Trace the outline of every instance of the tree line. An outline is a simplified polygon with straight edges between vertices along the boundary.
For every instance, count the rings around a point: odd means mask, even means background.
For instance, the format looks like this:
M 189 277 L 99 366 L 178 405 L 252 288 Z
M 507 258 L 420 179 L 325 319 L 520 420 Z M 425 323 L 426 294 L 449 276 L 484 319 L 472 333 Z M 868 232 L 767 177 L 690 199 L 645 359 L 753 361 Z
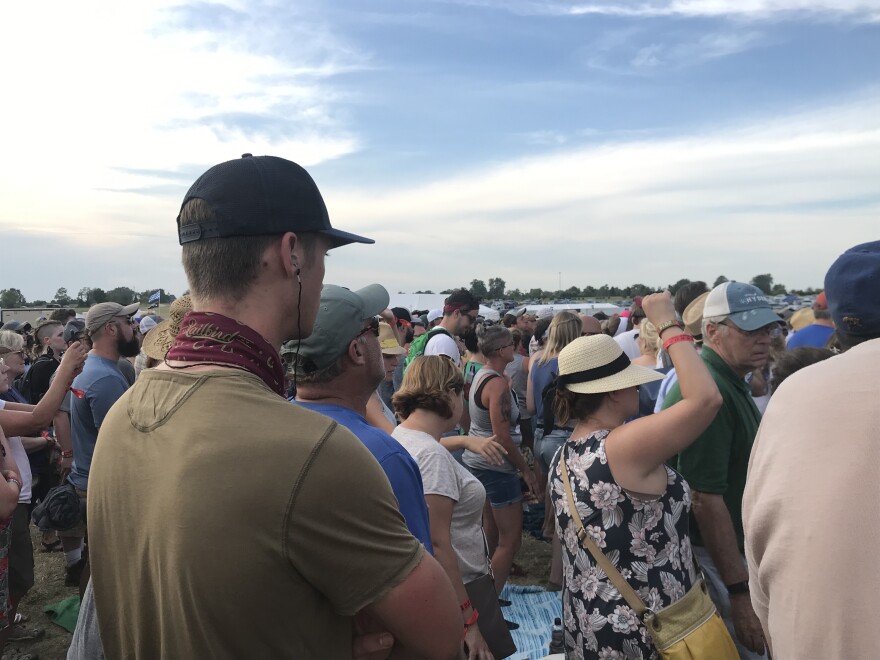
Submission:
M 525 300 L 612 298 L 630 298 L 647 295 L 655 291 L 667 289 L 674 293 L 681 287 L 691 283 L 690 279 L 684 278 L 666 286 L 650 286 L 640 283 L 622 287 L 605 284 L 598 287 L 588 285 L 581 288 L 573 286 L 563 290 L 544 290 L 538 287 L 527 290 L 507 289 L 505 279 L 494 277 L 485 282 L 479 279 L 473 279 L 468 286 L 463 287 L 482 300 L 504 299 Z M 126 305 L 135 302 L 146 304 L 156 288 L 139 291 L 123 286 L 105 291 L 101 288 L 82 287 L 74 298 L 65 287 L 58 288 L 52 300 L 36 300 L 28 302 L 19 289 L 11 288 L 0 290 L 0 308 L 26 307 L 44 307 L 48 305 L 56 305 L 60 307 L 87 307 L 102 302 L 115 302 Z M 783 283 L 776 283 L 771 273 L 755 275 L 749 282 L 763 291 L 767 295 L 817 295 L 821 289 L 789 290 Z M 168 304 L 174 300 L 175 296 L 161 290 L 160 304 Z M 713 286 L 729 281 L 723 274 L 715 279 Z M 431 294 L 435 292 L 425 290 L 414 293 Z M 452 293 L 452 289 L 445 289 L 440 294 Z
M 581 288 L 573 286 L 563 290 L 544 290 L 540 288 L 534 288 L 527 290 L 514 289 L 508 290 L 504 279 L 496 277 L 488 279 L 488 284 L 480 279 L 473 279 L 468 286 L 459 287 L 468 290 L 475 296 L 483 300 L 503 299 L 524 300 L 542 300 L 566 298 L 571 299 L 612 298 L 632 298 L 667 289 L 673 294 L 682 287 L 693 282 L 689 279 L 683 278 L 674 283 L 663 286 L 650 286 L 640 283 L 633 284 L 625 287 L 621 287 L 604 284 L 598 287 L 588 285 Z M 771 273 L 755 275 L 749 282 L 768 295 L 817 295 L 822 289 L 809 288 L 800 290 L 789 290 L 783 283 L 776 283 Z M 725 275 L 719 275 L 712 284 L 712 288 L 730 280 Z M 452 288 L 439 292 L 443 294 L 452 293 Z M 416 293 L 432 294 L 432 291 L 417 291 Z
M 97 287 L 82 287 L 75 297 L 70 295 L 65 287 L 59 287 L 51 300 L 38 300 L 28 301 L 18 288 L 9 288 L 0 290 L 0 308 L 33 307 L 45 307 L 50 305 L 61 307 L 87 307 L 103 302 L 114 302 L 125 305 L 135 302 L 147 304 L 151 295 L 158 290 L 154 288 L 138 292 L 131 288 L 122 286 L 107 290 Z M 172 302 L 176 297 L 162 290 L 160 294 L 160 304 L 166 304 Z

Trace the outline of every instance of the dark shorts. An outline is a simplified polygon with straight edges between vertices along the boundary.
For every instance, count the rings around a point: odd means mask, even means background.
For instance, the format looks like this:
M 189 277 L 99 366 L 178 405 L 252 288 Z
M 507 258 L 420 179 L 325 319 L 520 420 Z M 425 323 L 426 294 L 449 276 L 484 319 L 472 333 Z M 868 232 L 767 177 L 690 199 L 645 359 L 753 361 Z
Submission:
M 28 505 L 19 503 L 13 513 L 9 528 L 10 536 L 8 555 L 8 583 L 10 596 L 20 599 L 34 586 L 34 557 L 32 541 L 30 536 Z
M 492 508 L 499 508 L 511 505 L 522 501 L 522 492 L 519 478 L 516 473 L 501 472 L 492 470 L 485 470 L 469 468 L 471 472 L 482 484 L 486 491 L 487 498 Z

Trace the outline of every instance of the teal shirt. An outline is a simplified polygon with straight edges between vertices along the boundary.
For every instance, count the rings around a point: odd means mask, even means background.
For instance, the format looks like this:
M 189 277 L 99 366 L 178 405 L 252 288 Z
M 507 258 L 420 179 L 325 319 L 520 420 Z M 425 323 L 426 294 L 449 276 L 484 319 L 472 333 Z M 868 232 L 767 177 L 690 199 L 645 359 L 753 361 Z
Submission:
M 712 423 L 689 447 L 679 454 L 675 467 L 687 481 L 693 490 L 722 495 L 732 520 L 741 553 L 744 546 L 742 516 L 742 502 L 751 450 L 760 422 L 760 414 L 751 396 L 750 390 L 744 379 L 736 375 L 724 361 L 709 346 L 704 346 L 701 356 L 723 397 L 723 404 Z M 680 386 L 677 382 L 670 390 L 664 402 L 664 410 L 681 400 Z M 704 545 L 698 526 L 692 516 L 690 530 L 692 541 L 697 545 Z

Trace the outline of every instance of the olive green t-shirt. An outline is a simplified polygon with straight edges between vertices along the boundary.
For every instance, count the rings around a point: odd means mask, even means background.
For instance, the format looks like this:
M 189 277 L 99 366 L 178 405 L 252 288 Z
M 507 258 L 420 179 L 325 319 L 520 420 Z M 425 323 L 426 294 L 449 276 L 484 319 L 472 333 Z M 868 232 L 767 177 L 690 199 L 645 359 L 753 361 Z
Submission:
M 693 489 L 704 493 L 722 494 L 733 523 L 739 550 L 743 552 L 744 544 L 742 517 L 742 499 L 745 486 L 751 449 L 760 423 L 760 414 L 752 398 L 747 384 L 708 346 L 704 346 L 701 355 L 723 398 L 723 404 L 712 423 L 690 446 L 679 454 L 675 466 Z M 664 410 L 681 400 L 680 386 L 677 382 L 670 390 L 664 402 Z M 697 523 L 691 513 L 690 531 L 693 542 L 698 545 L 704 545 Z
M 347 430 L 326 417 L 287 402 L 252 374 L 236 370 L 193 373 L 147 370 L 108 413 L 100 431 L 90 475 L 88 510 L 93 587 L 103 644 L 107 658 L 351 658 L 352 616 L 402 582 L 424 557 L 421 544 L 408 532 L 384 472 L 366 448 Z

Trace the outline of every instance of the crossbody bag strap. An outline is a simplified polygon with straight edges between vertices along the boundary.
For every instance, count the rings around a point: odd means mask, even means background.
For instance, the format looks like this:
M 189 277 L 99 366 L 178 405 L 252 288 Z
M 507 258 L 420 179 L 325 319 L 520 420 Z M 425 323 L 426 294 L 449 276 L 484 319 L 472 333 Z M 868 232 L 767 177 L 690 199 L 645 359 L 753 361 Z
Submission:
M 576 525 L 578 538 L 586 549 L 590 552 L 599 567 L 603 570 L 617 590 L 640 618 L 649 609 L 622 575 L 596 544 L 588 534 L 578 513 L 569 478 L 566 462 L 566 447 L 560 457 L 560 470 L 568 501 L 569 512 Z

